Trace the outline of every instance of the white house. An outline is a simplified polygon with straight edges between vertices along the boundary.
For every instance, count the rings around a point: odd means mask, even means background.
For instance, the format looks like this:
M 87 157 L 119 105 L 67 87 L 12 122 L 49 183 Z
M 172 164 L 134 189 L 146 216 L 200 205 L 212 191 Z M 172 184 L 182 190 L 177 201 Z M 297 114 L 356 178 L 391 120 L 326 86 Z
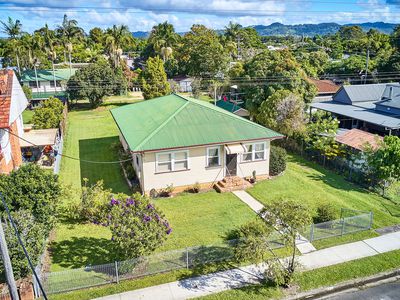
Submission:
M 206 102 L 174 94 L 120 107 L 110 110 L 119 129 L 121 142 L 125 149 L 131 152 L 137 177 L 143 192 L 148 193 L 153 189 L 158 190 L 165 188 L 171 184 L 179 190 L 183 190 L 198 183 L 204 187 L 210 187 L 217 183 L 216 188 L 222 191 L 229 188 L 235 188 L 228 184 L 234 182 L 239 188 L 248 184 L 243 178 L 249 177 L 255 174 L 259 177 L 267 177 L 269 173 L 270 140 L 282 138 L 282 135 L 262 126 Z M 229 178 L 235 180 L 225 180 Z

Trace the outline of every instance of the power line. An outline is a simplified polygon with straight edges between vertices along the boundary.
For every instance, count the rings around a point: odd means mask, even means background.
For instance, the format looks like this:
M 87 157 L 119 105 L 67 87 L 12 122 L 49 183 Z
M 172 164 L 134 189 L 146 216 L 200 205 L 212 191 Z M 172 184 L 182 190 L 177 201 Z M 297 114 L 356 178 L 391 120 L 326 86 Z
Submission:
M 114 164 L 121 163 L 134 160 L 132 159 L 134 158 L 125 159 L 127 160 L 109 161 L 96 161 L 86 160 L 78 158 L 63 154 L 56 154 L 63 157 L 78 161 L 86 163 L 101 164 Z M 1 128 L 6 131 L 10 134 L 32 145 L 33 146 L 38 147 L 40 146 L 16 134 L 5 128 Z

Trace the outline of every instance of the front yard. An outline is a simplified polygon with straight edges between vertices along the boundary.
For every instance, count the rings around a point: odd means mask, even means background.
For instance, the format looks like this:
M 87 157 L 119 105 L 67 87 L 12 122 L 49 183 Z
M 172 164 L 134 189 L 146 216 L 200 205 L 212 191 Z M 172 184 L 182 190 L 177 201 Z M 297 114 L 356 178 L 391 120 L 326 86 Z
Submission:
M 320 203 L 326 202 L 330 203 L 336 208 L 339 213 L 341 208 L 345 208 L 364 211 L 372 211 L 374 215 L 374 220 L 373 227 L 376 228 L 398 224 L 400 221 L 400 206 L 380 196 L 359 187 L 347 181 L 341 176 L 329 171 L 314 163 L 305 160 L 297 156 L 289 156 L 289 160 L 287 168 L 284 174 L 275 178 L 258 183 L 252 188 L 247 190 L 250 194 L 261 202 L 267 204 L 274 200 L 285 199 L 291 199 L 309 205 L 311 209 L 315 210 Z

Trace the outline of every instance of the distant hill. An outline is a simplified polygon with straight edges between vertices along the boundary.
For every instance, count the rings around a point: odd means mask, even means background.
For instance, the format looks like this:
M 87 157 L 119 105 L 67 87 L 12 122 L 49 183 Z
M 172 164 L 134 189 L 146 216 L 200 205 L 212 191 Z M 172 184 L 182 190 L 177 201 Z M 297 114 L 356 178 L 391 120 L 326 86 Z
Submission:
M 279 23 L 273 23 L 267 26 L 261 25 L 251 26 L 256 29 L 259 34 L 263 36 L 274 35 L 281 35 L 309 36 L 322 35 L 333 34 L 337 32 L 342 26 L 347 26 L 356 25 L 361 27 L 365 32 L 371 29 L 375 29 L 388 34 L 392 33 L 393 30 L 397 24 L 386 23 L 382 22 L 377 22 L 373 23 L 358 23 L 341 25 L 336 23 L 305 24 L 293 25 L 286 25 Z
M 373 23 L 369 22 L 367 23 L 358 23 L 341 25 L 336 23 L 303 24 L 293 25 L 285 25 L 281 23 L 273 23 L 269 25 L 260 25 L 248 26 L 255 28 L 261 36 L 269 36 L 273 35 L 278 36 L 292 35 L 299 36 L 309 36 L 322 35 L 333 34 L 337 32 L 342 26 L 347 26 L 356 25 L 361 27 L 365 32 L 371 29 L 375 29 L 387 34 L 391 34 L 397 24 L 381 22 L 375 22 Z M 134 37 L 142 38 L 148 36 L 149 32 L 138 31 L 132 33 Z M 218 33 L 222 33 L 222 30 L 217 30 Z

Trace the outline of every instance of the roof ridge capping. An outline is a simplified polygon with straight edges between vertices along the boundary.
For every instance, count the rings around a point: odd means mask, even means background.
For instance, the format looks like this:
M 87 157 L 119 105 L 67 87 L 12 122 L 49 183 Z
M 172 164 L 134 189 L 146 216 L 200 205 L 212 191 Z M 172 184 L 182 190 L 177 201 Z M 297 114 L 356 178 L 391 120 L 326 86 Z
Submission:
M 185 103 L 165 120 L 160 126 L 144 139 L 138 144 L 136 148 L 139 148 L 144 144 L 156 134 L 164 127 L 168 124 L 168 122 L 172 119 L 189 104 L 189 101 L 187 99 L 183 98 L 184 99 L 188 102 Z M 161 96 L 156 98 L 150 99 L 148 100 L 154 100 L 166 97 L 166 96 L 170 96 L 171 94 L 169 95 Z M 174 93 L 172 93 L 172 95 L 177 95 Z

